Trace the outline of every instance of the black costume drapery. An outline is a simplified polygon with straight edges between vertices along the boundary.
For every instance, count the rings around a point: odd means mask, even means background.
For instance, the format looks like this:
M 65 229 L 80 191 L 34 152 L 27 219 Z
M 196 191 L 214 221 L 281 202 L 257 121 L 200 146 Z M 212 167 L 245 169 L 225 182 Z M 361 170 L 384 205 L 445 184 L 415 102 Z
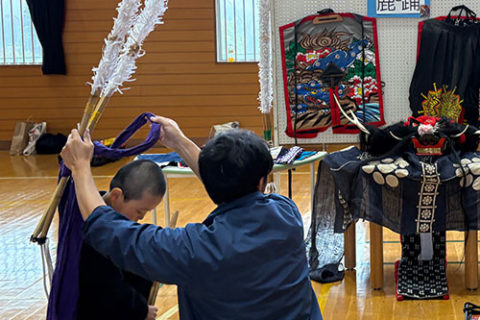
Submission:
M 66 70 L 64 53 L 62 39 L 62 35 L 64 22 L 65 8 L 65 0 L 27 0 L 27 2 L 31 15 L 32 20 L 36 30 L 38 37 L 43 49 L 43 61 L 42 70 L 43 74 L 66 74 Z
M 459 123 L 479 126 L 479 112 L 480 64 L 477 59 L 480 52 L 480 25 L 475 15 L 468 19 L 469 23 L 462 24 L 457 21 L 452 21 L 451 13 L 446 17 L 439 17 L 419 22 L 418 51 L 418 59 L 410 87 L 410 107 L 414 116 L 425 115 L 440 117 L 444 116 Z

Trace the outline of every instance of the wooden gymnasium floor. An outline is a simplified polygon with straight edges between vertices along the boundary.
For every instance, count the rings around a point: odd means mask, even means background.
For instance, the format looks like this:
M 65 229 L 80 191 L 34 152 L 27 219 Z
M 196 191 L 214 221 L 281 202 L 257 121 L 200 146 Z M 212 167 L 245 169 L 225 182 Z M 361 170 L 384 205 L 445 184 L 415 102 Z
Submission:
M 57 165 L 55 156 L 9 157 L 6 151 L 1 151 L 0 157 L 0 319 L 45 319 L 46 301 L 42 285 L 42 272 L 39 248 L 34 244 L 29 243 L 29 238 L 41 214 L 45 209 L 56 184 Z M 324 285 L 313 283 L 325 319 L 465 319 L 462 310 L 465 301 L 480 303 L 478 291 L 467 291 L 463 286 L 463 249 L 462 234 L 454 232 L 448 233 L 448 273 L 451 298 L 446 301 L 410 301 L 396 302 L 394 292 L 393 263 L 400 255 L 399 237 L 385 229 L 384 233 L 385 275 L 385 285 L 383 290 L 372 291 L 369 284 L 369 267 L 368 232 L 366 224 L 360 222 L 357 231 L 357 269 L 346 273 L 345 281 Z M 170 179 L 171 197 L 171 209 L 180 211 L 178 227 L 190 222 L 200 222 L 214 207 L 199 183 L 195 178 Z M 178 319 L 176 292 L 175 286 L 164 286 L 160 291 L 156 304 L 159 308 L 159 319 Z M 294 199 L 303 214 L 310 210 L 309 180 L 307 169 L 301 169 L 294 174 Z M 98 188 L 106 189 L 111 176 L 124 161 L 93 169 Z M 53 253 L 56 245 L 56 220 L 50 232 L 51 243 L 50 247 Z M 286 195 L 286 175 L 282 173 L 281 193 Z M 162 221 L 163 209 L 159 208 L 159 221 Z M 151 216 L 147 216 L 145 222 L 151 222 Z

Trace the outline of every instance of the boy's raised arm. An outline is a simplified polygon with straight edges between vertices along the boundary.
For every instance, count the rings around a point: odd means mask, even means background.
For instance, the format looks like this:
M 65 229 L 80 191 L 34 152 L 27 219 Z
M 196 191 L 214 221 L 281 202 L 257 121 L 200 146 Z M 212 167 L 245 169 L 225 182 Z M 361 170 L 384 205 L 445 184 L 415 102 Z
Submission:
M 72 171 L 72 175 L 75 185 L 76 194 L 78 203 L 83 219 L 86 220 L 91 213 L 99 206 L 106 205 L 103 199 L 98 191 L 93 179 L 91 171 L 90 163 L 93 153 L 93 145 L 88 131 L 85 133 L 84 140 L 82 140 L 77 130 L 74 129 L 69 136 L 66 144 L 61 153 L 61 156 L 66 166 Z

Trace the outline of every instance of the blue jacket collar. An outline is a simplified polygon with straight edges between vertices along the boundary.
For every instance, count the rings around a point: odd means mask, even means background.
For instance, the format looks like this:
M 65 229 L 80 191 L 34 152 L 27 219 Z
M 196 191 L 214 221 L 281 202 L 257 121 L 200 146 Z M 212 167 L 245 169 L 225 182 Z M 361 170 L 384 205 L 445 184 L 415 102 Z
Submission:
M 229 211 L 237 207 L 244 206 L 247 202 L 247 204 L 255 201 L 261 199 L 265 198 L 265 194 L 259 191 L 251 193 L 246 195 L 229 202 L 220 204 L 215 210 L 210 213 L 208 217 L 204 220 L 203 224 L 207 225 L 207 226 L 211 224 L 216 216 L 220 215 Z

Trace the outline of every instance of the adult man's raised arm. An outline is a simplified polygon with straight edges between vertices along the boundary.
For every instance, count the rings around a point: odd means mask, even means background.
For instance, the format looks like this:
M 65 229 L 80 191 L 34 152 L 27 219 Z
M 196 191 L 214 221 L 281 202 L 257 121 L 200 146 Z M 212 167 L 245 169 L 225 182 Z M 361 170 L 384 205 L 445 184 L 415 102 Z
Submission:
M 168 148 L 172 149 L 179 154 L 179 155 L 200 179 L 198 163 L 198 159 L 200 152 L 200 148 L 192 141 L 183 134 L 178 125 L 174 120 L 160 116 L 156 116 L 151 118 L 152 121 L 161 124 L 161 131 L 160 142 Z

